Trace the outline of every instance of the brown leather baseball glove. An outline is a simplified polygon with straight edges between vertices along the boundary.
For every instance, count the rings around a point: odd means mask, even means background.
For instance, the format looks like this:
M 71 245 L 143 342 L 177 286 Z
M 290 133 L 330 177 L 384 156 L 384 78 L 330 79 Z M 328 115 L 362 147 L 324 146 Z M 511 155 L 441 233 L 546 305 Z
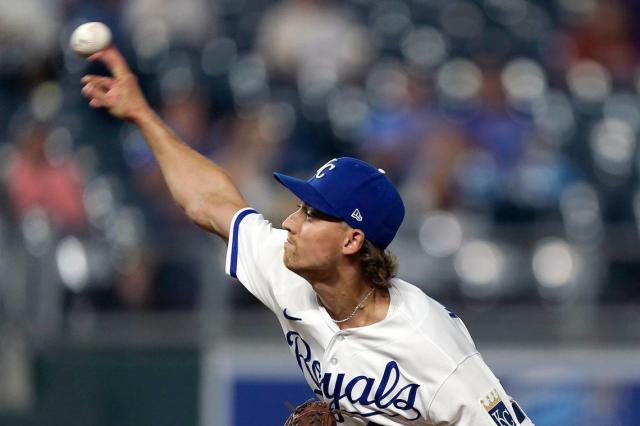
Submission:
M 336 426 L 336 421 L 333 413 L 330 407 L 326 403 L 316 400 L 310 399 L 297 407 L 287 420 L 284 426 Z

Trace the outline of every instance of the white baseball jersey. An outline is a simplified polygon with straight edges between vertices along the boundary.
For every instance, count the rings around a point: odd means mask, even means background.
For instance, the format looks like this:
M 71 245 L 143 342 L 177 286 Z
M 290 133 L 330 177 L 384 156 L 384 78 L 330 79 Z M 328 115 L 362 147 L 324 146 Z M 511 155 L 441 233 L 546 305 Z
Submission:
M 389 288 L 390 304 L 386 318 L 378 323 L 362 327 L 340 330 L 319 302 L 313 289 L 306 280 L 286 268 L 283 262 L 283 253 L 287 232 L 274 227 L 252 208 L 238 211 L 232 221 L 226 261 L 226 272 L 240 281 L 250 292 L 275 313 L 285 334 L 286 340 L 307 382 L 318 398 L 325 401 L 338 412 L 338 422 L 347 425 L 429 425 L 500 426 L 533 425 L 506 393 L 497 379 L 483 361 L 462 321 L 416 287 L 399 279 L 393 279 Z

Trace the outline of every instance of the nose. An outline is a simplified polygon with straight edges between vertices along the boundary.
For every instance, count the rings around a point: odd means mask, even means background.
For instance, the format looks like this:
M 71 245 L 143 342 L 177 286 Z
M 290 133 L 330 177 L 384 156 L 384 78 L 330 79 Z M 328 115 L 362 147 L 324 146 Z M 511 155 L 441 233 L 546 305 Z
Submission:
M 295 218 L 296 218 L 297 211 L 293 211 L 283 222 L 282 225 L 283 229 L 284 229 L 291 233 L 295 233 L 294 231 L 296 227 L 297 222 Z

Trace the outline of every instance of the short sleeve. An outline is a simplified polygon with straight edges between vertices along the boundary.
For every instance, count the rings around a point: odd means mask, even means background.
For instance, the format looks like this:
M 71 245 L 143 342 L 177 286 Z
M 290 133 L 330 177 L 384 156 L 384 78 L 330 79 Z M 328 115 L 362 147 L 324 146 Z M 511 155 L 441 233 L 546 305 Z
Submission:
M 227 250 L 225 270 L 228 275 L 238 279 L 247 290 L 273 311 L 277 310 L 276 305 L 274 283 L 276 277 L 288 272 L 282 261 L 283 251 L 283 245 L 286 238 L 286 231 L 273 228 L 272 224 L 254 209 L 246 208 L 238 211 L 232 219 Z
M 499 381 L 486 365 L 479 354 L 474 354 L 459 364 L 455 370 L 444 381 L 431 402 L 428 412 L 429 419 L 435 424 L 442 424 L 460 426 L 533 426 L 532 422 L 526 416 L 521 408 L 506 393 Z

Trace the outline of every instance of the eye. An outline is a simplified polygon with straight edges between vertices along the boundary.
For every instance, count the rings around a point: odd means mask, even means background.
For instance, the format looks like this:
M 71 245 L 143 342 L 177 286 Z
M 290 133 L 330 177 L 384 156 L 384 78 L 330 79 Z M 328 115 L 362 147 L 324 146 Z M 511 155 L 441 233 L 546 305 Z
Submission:
M 305 206 L 303 209 L 303 211 L 305 215 L 306 220 L 309 221 L 313 218 L 312 211 L 309 207 Z
M 309 208 L 300 203 L 297 207 L 298 207 L 298 211 L 303 213 L 305 217 L 305 220 L 311 220 L 312 217 L 310 212 Z

